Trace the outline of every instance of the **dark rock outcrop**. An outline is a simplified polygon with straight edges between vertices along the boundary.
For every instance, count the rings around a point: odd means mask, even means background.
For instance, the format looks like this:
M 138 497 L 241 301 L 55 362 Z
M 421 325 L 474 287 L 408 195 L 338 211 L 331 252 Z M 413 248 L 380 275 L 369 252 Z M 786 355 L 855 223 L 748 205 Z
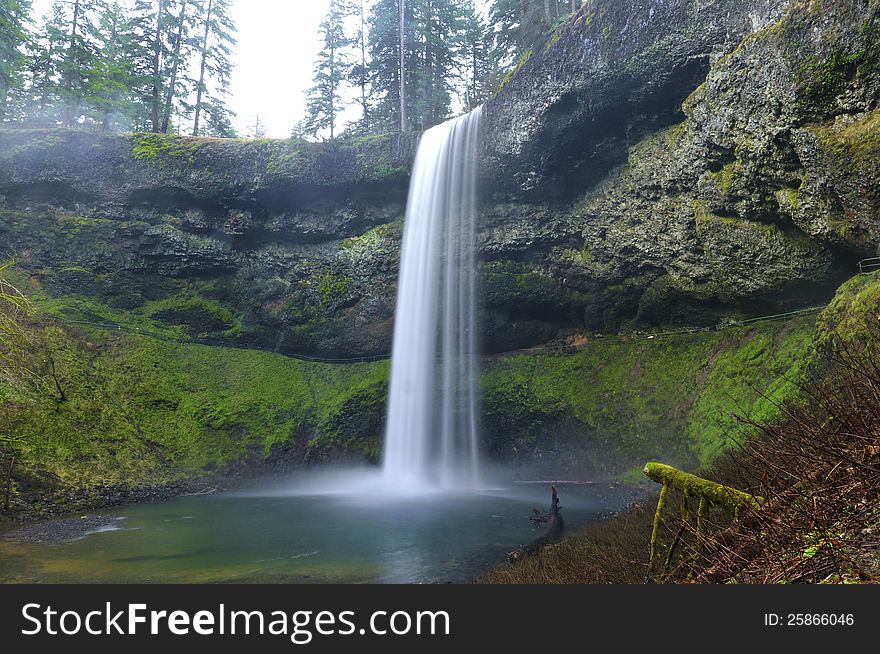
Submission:
M 754 316 L 823 302 L 862 256 L 877 253 L 880 242 L 877 102 L 880 97 L 880 2 L 869 0 L 591 0 L 530 58 L 486 107 L 486 200 L 480 237 L 484 286 L 484 341 L 490 350 L 506 350 L 544 342 L 566 332 L 628 329 L 661 324 L 712 324 L 729 317 Z M 220 141 L 149 135 L 113 136 L 74 131 L 0 130 L 0 236 L 6 249 L 56 297 L 73 298 L 88 316 L 107 315 L 100 307 L 120 308 L 159 324 L 175 325 L 194 335 L 231 339 L 296 352 L 338 356 L 381 354 L 390 349 L 399 244 L 413 141 L 379 136 L 329 144 L 276 141 Z

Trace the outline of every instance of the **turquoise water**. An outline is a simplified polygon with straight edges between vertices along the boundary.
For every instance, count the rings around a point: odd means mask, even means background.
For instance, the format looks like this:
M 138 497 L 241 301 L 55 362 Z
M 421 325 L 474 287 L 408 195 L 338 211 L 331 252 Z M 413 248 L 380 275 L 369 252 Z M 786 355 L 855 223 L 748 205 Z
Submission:
M 539 535 L 528 519 L 533 506 L 544 509 L 550 500 L 547 486 L 517 486 L 480 492 L 426 495 L 404 499 L 361 492 L 308 494 L 285 488 L 283 484 L 268 489 L 182 498 L 159 504 L 139 505 L 100 513 L 99 526 L 71 539 L 38 543 L 23 541 L 10 534 L 0 542 L 0 582 L 152 582 L 189 583 L 208 582 L 363 583 L 466 582 L 505 560 L 507 552 Z M 626 504 L 627 493 L 601 488 L 561 488 L 562 511 L 569 528 L 582 525 Z

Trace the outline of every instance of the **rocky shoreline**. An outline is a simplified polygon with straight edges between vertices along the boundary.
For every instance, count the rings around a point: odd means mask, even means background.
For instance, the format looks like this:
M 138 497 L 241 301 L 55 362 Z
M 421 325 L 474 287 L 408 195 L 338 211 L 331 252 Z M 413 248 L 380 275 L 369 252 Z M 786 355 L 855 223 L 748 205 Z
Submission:
M 65 489 L 46 494 L 24 494 L 13 499 L 8 514 L 0 513 L 0 534 L 6 538 L 38 542 L 66 540 L 80 536 L 83 532 L 100 528 L 113 518 L 97 515 L 82 515 L 99 511 L 137 504 L 167 501 L 181 496 L 207 494 L 227 490 L 240 484 L 240 479 L 218 477 L 176 481 L 138 486 L 123 484 L 96 486 L 80 489 Z

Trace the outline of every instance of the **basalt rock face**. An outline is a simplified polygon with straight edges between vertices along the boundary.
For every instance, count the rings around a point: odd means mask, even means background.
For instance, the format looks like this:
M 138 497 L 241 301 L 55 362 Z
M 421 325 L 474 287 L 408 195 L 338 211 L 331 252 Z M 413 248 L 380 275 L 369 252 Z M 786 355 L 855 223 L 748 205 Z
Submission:
M 524 64 L 485 108 L 484 155 L 485 206 L 480 234 L 486 350 L 508 350 L 540 343 L 571 332 L 617 330 L 669 324 L 713 324 L 730 317 L 749 317 L 822 303 L 862 256 L 877 254 L 880 239 L 880 181 L 877 101 L 880 96 L 880 1 L 865 0 L 590 0 Z M 119 310 L 155 325 L 171 325 L 190 334 L 325 356 L 362 356 L 389 352 L 402 221 L 413 141 L 381 137 L 326 144 L 279 141 L 222 141 L 154 136 L 103 136 L 83 132 L 0 130 L 0 241 L 54 298 L 73 298 L 86 318 L 113 319 Z
M 492 164 L 487 171 L 498 188 L 519 195 L 540 189 L 538 195 L 574 195 L 585 185 L 602 179 L 610 166 L 624 162 L 634 133 L 641 134 L 681 120 L 681 101 L 704 81 L 713 57 L 731 52 L 746 35 L 778 20 L 791 2 L 782 0 L 590 0 L 557 31 L 541 51 L 526 55 L 518 72 L 488 106 L 484 116 L 491 138 L 484 143 L 485 157 Z
M 293 141 L 232 141 L 152 135 L 114 136 L 67 130 L 9 130 L 0 132 L 0 237 L 20 268 L 37 276 L 49 294 L 87 307 L 81 319 L 111 321 L 117 308 L 156 324 L 177 327 L 194 336 L 215 338 L 303 353 L 372 355 L 386 352 L 394 304 L 394 285 L 413 138 L 377 137 L 332 144 L 315 144 Z
M 603 330 L 659 324 L 714 324 L 728 317 L 766 314 L 824 302 L 839 281 L 855 272 L 857 261 L 878 251 L 878 101 L 880 94 L 880 4 L 874 0 L 763 2 L 609 2 L 587 2 L 541 53 L 535 54 L 486 109 L 488 137 L 484 146 L 496 202 L 487 215 L 482 247 L 489 258 L 516 259 L 520 269 L 556 282 L 564 310 L 556 316 L 578 316 L 586 329 Z

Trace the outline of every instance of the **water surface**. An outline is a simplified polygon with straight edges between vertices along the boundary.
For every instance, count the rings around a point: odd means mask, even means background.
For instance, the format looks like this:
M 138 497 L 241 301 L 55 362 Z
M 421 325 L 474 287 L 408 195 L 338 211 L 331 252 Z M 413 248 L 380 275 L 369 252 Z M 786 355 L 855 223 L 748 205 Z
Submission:
M 466 493 L 427 494 L 404 499 L 361 492 L 304 494 L 281 486 L 261 490 L 182 498 L 162 503 L 133 506 L 99 513 L 100 519 L 88 518 L 89 529 L 65 540 L 27 541 L 12 533 L 0 540 L 0 582 L 147 582 L 194 583 L 209 582 L 366 583 L 467 582 L 506 559 L 506 552 L 539 536 L 529 520 L 532 507 L 546 508 L 550 498 L 548 487 L 525 486 Z M 587 488 L 563 487 L 560 492 L 566 525 L 576 528 L 622 507 L 630 497 L 627 491 L 595 487 Z

